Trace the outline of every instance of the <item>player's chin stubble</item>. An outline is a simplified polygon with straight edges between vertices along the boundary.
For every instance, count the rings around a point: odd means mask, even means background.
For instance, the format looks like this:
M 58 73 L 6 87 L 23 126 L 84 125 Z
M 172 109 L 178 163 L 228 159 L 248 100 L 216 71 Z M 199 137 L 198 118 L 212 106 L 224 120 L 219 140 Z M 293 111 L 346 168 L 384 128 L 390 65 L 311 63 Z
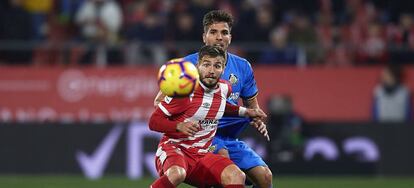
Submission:
M 206 78 L 203 78 L 202 80 L 201 78 L 201 82 L 204 83 L 202 84 L 209 88 L 214 88 L 216 85 L 218 81 L 219 80 L 211 80 Z

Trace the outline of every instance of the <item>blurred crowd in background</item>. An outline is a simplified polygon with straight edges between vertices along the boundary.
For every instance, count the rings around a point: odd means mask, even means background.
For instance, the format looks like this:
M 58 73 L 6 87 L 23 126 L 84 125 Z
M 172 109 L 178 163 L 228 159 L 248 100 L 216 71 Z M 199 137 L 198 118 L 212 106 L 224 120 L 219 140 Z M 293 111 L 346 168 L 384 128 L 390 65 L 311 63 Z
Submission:
M 120 65 L 161 64 L 171 58 L 181 57 L 198 49 L 202 42 L 202 18 L 205 13 L 214 9 L 222 9 L 231 13 L 236 20 L 232 32 L 233 40 L 230 51 L 247 58 L 253 64 L 280 64 L 301 66 L 311 64 L 323 66 L 350 66 L 366 64 L 407 64 L 414 63 L 414 3 L 408 0 L 244 0 L 71 0 L 5 0 L 0 2 L 0 64 L 67 65 Z

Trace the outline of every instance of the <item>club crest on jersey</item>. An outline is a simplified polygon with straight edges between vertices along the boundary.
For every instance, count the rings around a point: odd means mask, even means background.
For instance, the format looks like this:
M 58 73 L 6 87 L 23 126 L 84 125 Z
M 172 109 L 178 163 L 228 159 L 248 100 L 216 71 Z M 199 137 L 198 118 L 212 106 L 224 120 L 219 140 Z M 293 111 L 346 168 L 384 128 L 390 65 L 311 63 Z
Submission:
M 235 85 L 238 81 L 238 79 L 236 75 L 232 73 L 231 73 L 228 80 L 232 85 Z
M 216 148 L 216 145 L 211 145 L 210 147 L 209 145 L 208 152 L 214 152 Z

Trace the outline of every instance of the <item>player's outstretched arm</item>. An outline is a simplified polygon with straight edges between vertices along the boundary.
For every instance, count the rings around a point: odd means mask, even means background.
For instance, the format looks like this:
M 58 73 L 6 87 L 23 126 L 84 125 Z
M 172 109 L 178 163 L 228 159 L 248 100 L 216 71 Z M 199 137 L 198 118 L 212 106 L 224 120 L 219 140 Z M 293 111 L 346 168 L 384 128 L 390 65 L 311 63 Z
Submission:
M 257 118 L 261 120 L 261 119 L 265 119 L 267 116 L 262 110 L 257 108 L 253 109 L 240 107 L 240 112 L 241 110 L 240 114 L 243 116 L 244 116 L 252 118 Z M 245 109 L 245 112 L 242 111 Z
M 260 109 L 255 109 L 247 108 L 231 104 L 227 102 L 225 108 L 224 116 L 235 116 L 246 117 L 255 118 L 264 119 L 268 116 Z
M 243 105 L 248 108 L 253 109 L 258 109 L 262 113 L 264 114 L 263 110 L 260 108 L 257 98 L 257 94 L 256 96 L 249 99 L 243 100 Z M 263 118 L 262 121 L 265 121 Z

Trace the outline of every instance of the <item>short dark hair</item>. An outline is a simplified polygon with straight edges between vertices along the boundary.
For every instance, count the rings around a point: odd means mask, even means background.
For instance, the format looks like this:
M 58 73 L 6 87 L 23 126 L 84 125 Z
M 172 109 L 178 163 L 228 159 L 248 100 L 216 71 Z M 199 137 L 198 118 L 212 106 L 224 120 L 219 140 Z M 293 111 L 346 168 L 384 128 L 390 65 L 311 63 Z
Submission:
M 203 25 L 204 31 L 205 33 L 207 31 L 208 27 L 214 23 L 219 22 L 226 22 L 231 30 L 234 21 L 232 15 L 222 10 L 213 10 L 204 15 L 203 21 Z
M 206 46 L 201 47 L 198 53 L 198 60 L 200 60 L 205 56 L 216 57 L 220 56 L 224 58 L 222 59 L 226 59 L 225 51 L 220 47 L 216 46 L 204 45 Z

